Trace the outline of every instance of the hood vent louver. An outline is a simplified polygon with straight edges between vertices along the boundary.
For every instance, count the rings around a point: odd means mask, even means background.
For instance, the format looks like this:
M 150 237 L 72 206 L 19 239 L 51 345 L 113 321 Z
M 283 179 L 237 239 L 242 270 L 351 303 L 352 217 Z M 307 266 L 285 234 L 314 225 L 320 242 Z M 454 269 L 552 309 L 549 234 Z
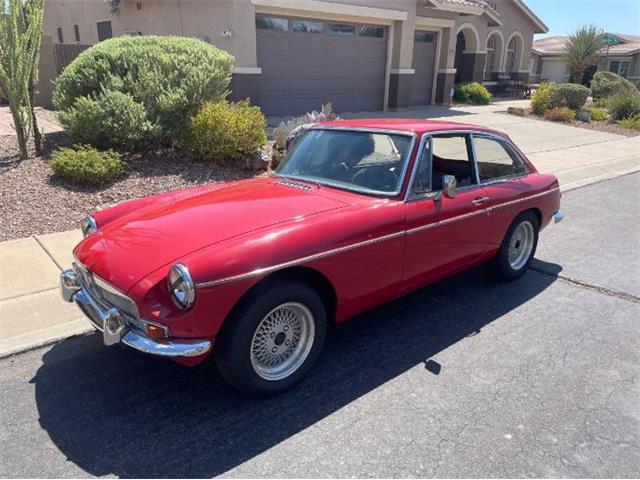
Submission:
M 308 191 L 312 191 L 313 189 L 312 187 L 306 184 L 297 182 L 292 180 L 284 179 L 283 179 L 278 182 L 277 183 L 281 185 L 302 190 Z

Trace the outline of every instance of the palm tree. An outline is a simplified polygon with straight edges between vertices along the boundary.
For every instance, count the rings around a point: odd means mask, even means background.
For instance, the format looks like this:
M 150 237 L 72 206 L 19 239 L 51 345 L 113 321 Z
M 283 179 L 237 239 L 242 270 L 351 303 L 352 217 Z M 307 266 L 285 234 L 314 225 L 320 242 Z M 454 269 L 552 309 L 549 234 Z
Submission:
M 587 69 L 596 62 L 598 53 L 605 47 L 604 36 L 604 32 L 594 25 L 587 25 L 580 28 L 569 36 L 569 40 L 564 47 L 564 59 L 569 65 L 573 73 L 574 78 L 574 82 L 580 84 L 584 74 Z

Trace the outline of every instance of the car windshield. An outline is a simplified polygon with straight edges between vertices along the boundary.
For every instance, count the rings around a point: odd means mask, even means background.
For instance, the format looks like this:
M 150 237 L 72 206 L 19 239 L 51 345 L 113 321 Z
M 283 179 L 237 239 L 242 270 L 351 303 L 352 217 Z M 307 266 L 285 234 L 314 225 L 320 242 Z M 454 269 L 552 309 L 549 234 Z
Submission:
M 276 172 L 277 175 L 305 180 L 364 193 L 394 195 L 399 193 L 403 174 L 407 164 L 412 137 L 409 135 L 333 129 L 311 129 L 296 143 Z

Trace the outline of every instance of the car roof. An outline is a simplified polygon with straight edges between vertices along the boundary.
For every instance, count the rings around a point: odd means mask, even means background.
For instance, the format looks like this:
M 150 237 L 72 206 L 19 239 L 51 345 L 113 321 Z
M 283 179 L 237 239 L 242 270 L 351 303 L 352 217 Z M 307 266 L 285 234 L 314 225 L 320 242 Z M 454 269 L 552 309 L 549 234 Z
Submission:
M 469 130 L 482 131 L 502 136 L 505 136 L 501 132 L 482 126 L 458 122 L 435 120 L 408 118 L 366 118 L 364 119 L 359 119 L 339 120 L 317 124 L 318 127 L 329 127 L 338 128 L 338 127 L 367 129 L 376 130 L 391 130 L 419 134 L 435 132 L 462 130 Z

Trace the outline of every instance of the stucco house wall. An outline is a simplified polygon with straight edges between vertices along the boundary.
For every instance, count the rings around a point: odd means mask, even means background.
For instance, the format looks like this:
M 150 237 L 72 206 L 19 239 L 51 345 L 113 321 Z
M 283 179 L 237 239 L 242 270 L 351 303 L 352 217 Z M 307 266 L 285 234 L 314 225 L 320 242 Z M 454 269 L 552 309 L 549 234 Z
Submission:
M 414 77 L 414 34 L 417 29 L 434 32 L 436 36 L 432 103 L 447 103 L 456 72 L 464 66 L 455 64 L 457 35 L 460 31 L 475 37 L 472 47 L 465 55 L 465 62 L 470 63 L 469 80 L 482 81 L 485 64 L 487 35 L 496 32 L 502 40 L 499 53 L 500 62 L 495 69 L 494 76 L 504 71 L 505 50 L 510 37 L 518 38 L 517 61 L 509 76 L 524 79 L 528 78 L 530 53 L 534 31 L 547 31 L 543 24 L 524 11 L 521 0 L 498 0 L 488 3 L 482 0 L 348 0 L 122 0 L 114 11 L 108 2 L 92 0 L 45 0 L 44 34 L 50 37 L 53 44 L 71 44 L 90 45 L 98 42 L 97 22 L 110 21 L 112 36 L 146 34 L 192 36 L 211 43 L 235 56 L 235 68 L 231 87 L 237 98 L 249 97 L 258 101 L 261 89 L 261 69 L 257 56 L 256 14 L 268 14 L 293 17 L 382 25 L 388 30 L 384 108 L 401 108 L 407 105 L 410 90 L 416 81 Z M 62 33 L 62 43 L 58 37 L 58 28 Z M 76 40 L 75 31 L 76 25 L 80 38 Z

